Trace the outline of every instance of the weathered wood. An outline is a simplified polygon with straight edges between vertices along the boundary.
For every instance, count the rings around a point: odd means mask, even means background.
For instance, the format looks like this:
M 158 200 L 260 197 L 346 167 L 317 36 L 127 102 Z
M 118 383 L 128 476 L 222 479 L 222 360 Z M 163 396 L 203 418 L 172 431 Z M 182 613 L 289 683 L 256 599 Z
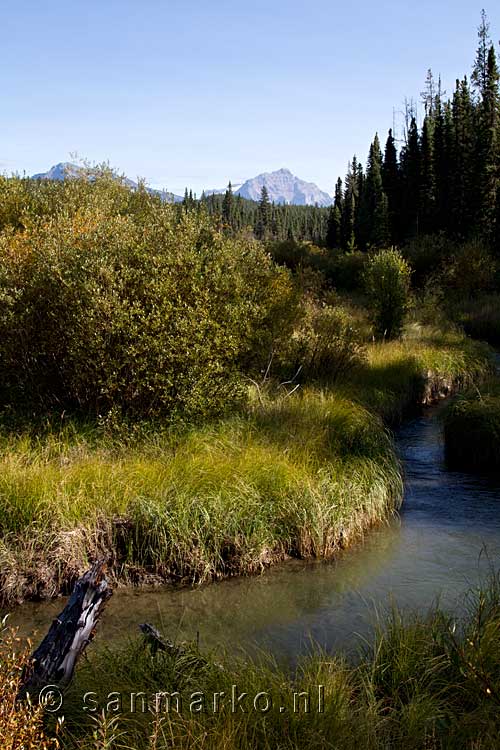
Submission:
M 148 645 L 153 655 L 157 653 L 157 651 L 168 651 L 175 654 L 182 653 L 184 649 L 180 649 L 171 641 L 164 638 L 154 626 L 149 623 L 144 623 L 139 625 L 139 628 L 143 634 Z
M 37 698 L 42 688 L 48 685 L 56 685 L 62 688 L 68 685 L 71 680 L 77 661 L 93 638 L 98 621 L 108 600 L 113 592 L 104 574 L 105 561 L 97 561 L 76 583 L 68 602 L 63 610 L 53 622 L 47 634 L 32 656 L 31 662 L 24 675 L 21 687 L 18 694 L 18 700 L 25 698 L 28 693 L 33 697 Z

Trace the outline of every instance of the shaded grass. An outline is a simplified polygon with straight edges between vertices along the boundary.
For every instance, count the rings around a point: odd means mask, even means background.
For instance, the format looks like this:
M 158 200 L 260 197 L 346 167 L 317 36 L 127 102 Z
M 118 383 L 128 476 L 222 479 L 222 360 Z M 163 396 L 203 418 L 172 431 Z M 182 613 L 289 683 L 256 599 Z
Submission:
M 455 304 L 453 312 L 454 317 L 462 326 L 465 332 L 474 338 L 486 341 L 492 345 L 498 347 L 500 346 L 500 294 L 491 294 L 467 300 Z
M 332 656 L 318 649 L 302 660 L 292 675 L 264 654 L 253 660 L 231 656 L 220 663 L 212 655 L 200 653 L 194 643 L 153 655 L 139 638 L 118 649 L 98 650 L 80 670 L 64 704 L 66 730 L 62 740 L 65 748 L 134 748 L 140 750 L 167 748 L 243 749 L 248 748 L 310 748 L 422 750 L 460 749 L 492 750 L 500 744 L 500 580 L 494 573 L 487 584 L 469 592 L 464 602 L 464 613 L 458 620 L 436 607 L 426 615 L 404 615 L 395 609 L 381 617 L 374 643 L 362 651 L 355 665 L 341 655 Z M 151 712 L 130 709 L 130 695 L 141 692 Z M 168 713 L 165 702 L 155 703 L 156 693 L 179 693 L 180 703 L 172 697 Z M 261 708 L 269 701 L 268 711 L 253 710 L 253 697 L 263 690 L 268 698 L 256 703 Z M 234 685 L 237 695 L 248 694 L 234 711 L 230 703 Z M 202 695 L 201 711 L 189 710 L 193 694 Z M 91 713 L 82 711 L 83 695 L 90 692 Z M 218 710 L 213 709 L 213 693 L 219 693 Z M 323 686 L 324 701 L 320 703 L 319 685 Z M 122 700 L 112 702 L 118 693 Z M 142 706 L 140 696 L 134 705 Z
M 329 387 L 308 387 L 291 394 L 254 391 L 247 411 L 213 424 L 178 430 L 150 425 L 135 426 L 129 433 L 124 425 L 111 431 L 104 426 L 68 424 L 40 431 L 0 432 L 0 588 L 3 604 L 29 597 L 47 597 L 68 589 L 95 556 L 107 557 L 113 579 L 131 583 L 167 581 L 197 583 L 232 575 L 256 572 L 284 557 L 329 557 L 361 536 L 369 527 L 386 519 L 397 508 L 402 496 L 401 471 L 384 421 L 397 421 L 413 406 L 481 378 L 489 368 L 487 350 L 455 334 L 439 338 L 430 331 L 413 330 L 404 341 L 368 346 L 366 362 L 345 382 Z
M 483 388 L 472 390 L 458 397 L 446 410 L 443 415 L 446 459 L 451 467 L 496 472 L 500 472 L 500 383 L 498 379 L 487 384 Z

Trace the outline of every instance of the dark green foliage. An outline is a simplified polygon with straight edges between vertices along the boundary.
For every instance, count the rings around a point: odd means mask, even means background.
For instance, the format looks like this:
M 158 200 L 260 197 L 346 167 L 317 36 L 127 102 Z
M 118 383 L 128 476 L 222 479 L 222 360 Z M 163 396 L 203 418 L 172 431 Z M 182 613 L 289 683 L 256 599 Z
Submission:
M 332 259 L 332 281 L 335 288 L 350 291 L 358 290 L 363 284 L 363 274 L 368 258 L 367 254 L 359 251 L 353 251 L 345 253 L 339 252 Z
M 500 296 L 497 292 L 496 294 L 485 294 L 469 299 L 461 298 L 454 303 L 452 311 L 453 317 L 461 326 L 467 335 L 487 342 L 496 348 L 500 348 Z
M 420 217 L 420 231 L 424 234 L 430 234 L 436 229 L 436 186 L 434 166 L 434 126 L 430 117 L 426 117 L 423 126 L 421 140 L 421 170 L 420 193 L 421 216 Z
M 401 190 L 399 168 L 394 136 L 390 128 L 386 143 L 382 171 L 382 179 L 384 191 L 387 197 L 388 205 L 388 216 L 390 232 L 390 237 L 392 244 L 398 243 L 400 233 L 400 203 L 401 199 L 400 190 Z
M 444 428 L 446 459 L 451 466 L 460 469 L 467 469 L 500 472 L 500 381 L 496 382 L 459 397 L 447 409 L 444 416 Z
M 410 286 L 410 269 L 407 263 L 397 250 L 383 250 L 369 259 L 364 275 L 366 290 L 371 308 L 375 331 L 381 337 L 390 339 L 396 337 L 400 334 L 409 304 Z
M 403 149 L 401 155 L 402 206 L 402 219 L 406 237 L 411 237 L 419 234 L 420 229 L 421 179 L 421 155 L 419 135 L 416 120 L 412 117 L 409 128 L 407 144 Z
M 484 240 L 474 239 L 459 246 L 443 266 L 442 278 L 445 285 L 461 299 L 468 299 L 482 293 L 491 291 L 494 287 L 496 282 L 496 263 Z

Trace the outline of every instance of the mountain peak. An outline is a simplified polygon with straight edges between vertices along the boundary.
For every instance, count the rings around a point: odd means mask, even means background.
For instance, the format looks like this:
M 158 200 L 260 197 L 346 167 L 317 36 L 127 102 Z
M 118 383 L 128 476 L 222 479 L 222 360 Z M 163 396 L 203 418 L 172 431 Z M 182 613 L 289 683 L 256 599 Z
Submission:
M 246 181 L 236 192 L 244 198 L 256 201 L 260 199 L 262 189 L 265 185 L 268 192 L 270 200 L 276 203 L 302 205 L 313 205 L 326 206 L 331 205 L 332 200 L 329 194 L 319 189 L 316 184 L 304 181 L 292 174 L 288 168 L 282 168 L 273 172 L 260 174 L 253 178 Z

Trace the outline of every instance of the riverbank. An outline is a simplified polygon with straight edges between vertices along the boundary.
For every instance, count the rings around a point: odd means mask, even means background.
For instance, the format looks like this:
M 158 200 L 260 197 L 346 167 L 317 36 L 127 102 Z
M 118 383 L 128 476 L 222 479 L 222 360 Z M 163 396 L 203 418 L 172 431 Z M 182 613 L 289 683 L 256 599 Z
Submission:
M 404 341 L 369 345 L 364 363 L 344 381 L 329 387 L 308 387 L 289 396 L 259 390 L 245 412 L 203 427 L 184 429 L 182 433 L 145 426 L 127 433 L 122 427 L 112 431 L 71 423 L 39 433 L 3 431 L 1 439 L 0 476 L 1 531 L 0 558 L 0 589 L 4 607 L 27 598 L 47 598 L 66 591 L 93 557 L 106 556 L 114 583 L 197 583 L 235 575 L 250 574 L 287 557 L 330 557 L 395 512 L 401 500 L 402 477 L 392 442 L 384 423 L 399 421 L 410 408 L 482 379 L 490 367 L 486 349 L 456 334 L 441 335 L 414 329 Z
M 500 703 L 500 582 L 498 574 L 466 596 L 462 616 L 455 618 L 435 607 L 426 615 L 403 615 L 396 610 L 381 619 L 375 641 L 364 648 L 355 662 L 317 650 L 302 660 L 292 675 L 263 653 L 256 661 L 241 657 L 220 658 L 199 650 L 196 644 L 186 643 L 153 654 L 140 636 L 116 649 L 95 649 L 80 669 L 59 710 L 43 718 L 39 709 L 12 710 L 12 700 L 26 656 L 12 656 L 19 646 L 6 630 L 0 636 L 0 692 L 3 696 L 1 726 L 5 747 L 17 747 L 15 740 L 31 741 L 38 747 L 55 748 L 48 738 L 56 734 L 57 717 L 64 714 L 64 722 L 57 732 L 61 747 L 73 750 L 116 750 L 127 747 L 137 750 L 157 750 L 164 747 L 240 750 L 246 748 L 364 748 L 421 749 L 461 748 L 492 750 L 500 743 L 499 707 Z

